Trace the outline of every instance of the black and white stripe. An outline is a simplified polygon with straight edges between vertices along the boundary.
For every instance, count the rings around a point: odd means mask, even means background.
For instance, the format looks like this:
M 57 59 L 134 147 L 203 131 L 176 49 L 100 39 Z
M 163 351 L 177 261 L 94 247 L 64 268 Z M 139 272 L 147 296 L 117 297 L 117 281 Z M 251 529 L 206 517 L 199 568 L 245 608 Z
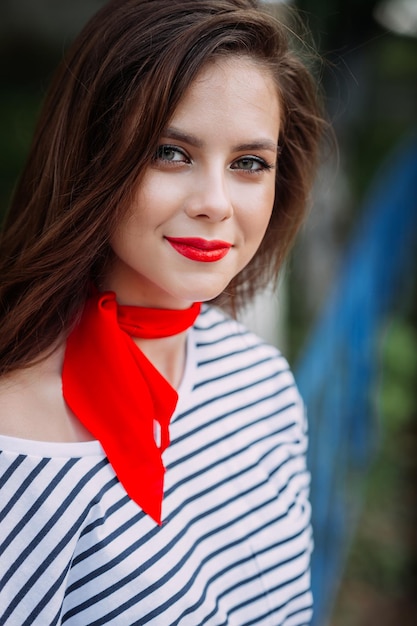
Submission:
M 160 528 L 130 500 L 120 485 L 97 442 L 78 444 L 49 444 L 1 438 L 3 451 L 0 455 L 0 624 L 7 626 L 44 625 L 95 626 L 102 624 L 168 626 L 279 626 L 307 625 L 311 618 L 309 566 L 311 548 L 310 509 L 308 501 L 309 477 L 305 465 L 306 439 L 303 408 L 286 362 L 276 351 L 214 309 L 205 307 L 190 335 L 188 361 L 177 410 L 171 423 L 171 444 L 163 457 L 167 468 L 163 511 L 164 523 Z

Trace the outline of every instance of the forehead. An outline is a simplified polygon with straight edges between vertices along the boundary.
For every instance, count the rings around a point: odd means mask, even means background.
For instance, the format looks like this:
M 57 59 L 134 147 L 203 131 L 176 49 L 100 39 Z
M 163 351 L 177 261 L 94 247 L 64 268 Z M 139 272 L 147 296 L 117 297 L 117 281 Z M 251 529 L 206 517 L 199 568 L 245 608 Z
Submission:
M 255 61 L 245 57 L 228 57 L 217 59 L 205 65 L 186 91 L 168 125 L 192 127 L 194 133 L 200 128 L 203 133 L 205 129 L 214 133 L 222 127 L 222 132 L 235 130 L 266 133 L 273 136 L 278 135 L 280 115 L 280 105 L 277 87 L 271 72 Z

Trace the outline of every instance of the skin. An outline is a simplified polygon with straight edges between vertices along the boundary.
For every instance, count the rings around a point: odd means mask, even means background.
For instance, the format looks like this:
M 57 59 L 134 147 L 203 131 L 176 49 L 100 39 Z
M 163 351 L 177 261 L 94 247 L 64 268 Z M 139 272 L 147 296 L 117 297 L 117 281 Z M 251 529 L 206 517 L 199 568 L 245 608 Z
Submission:
M 111 241 L 116 259 L 99 288 L 115 291 L 121 304 L 167 308 L 187 308 L 195 301 L 208 301 L 221 293 L 233 277 L 247 265 L 258 249 L 268 225 L 274 201 L 275 173 L 280 117 L 280 105 L 272 76 L 249 58 L 232 57 L 214 62 L 205 67 L 185 94 L 162 137 L 155 158 L 138 187 L 132 209 L 121 222 Z M 61 394 L 61 374 L 64 346 L 58 343 L 58 347 L 47 359 L 23 371 L 12 373 L 0 382 L 0 434 L 36 440 L 74 442 L 93 438 L 66 406 Z M 173 386 L 178 387 L 184 370 L 186 337 L 185 333 L 173 337 L 151 340 L 136 340 L 141 349 Z M 232 245 L 223 259 L 210 263 L 187 259 L 168 242 L 167 237 L 197 237 L 206 241 L 223 240 Z
M 217 61 L 204 69 L 186 93 L 162 136 L 157 154 L 140 185 L 131 211 L 121 222 L 111 241 L 116 260 L 103 286 L 116 291 L 119 303 L 166 308 L 187 308 L 195 301 L 207 301 L 221 293 L 232 279 L 248 264 L 261 243 L 271 216 L 275 190 L 275 171 L 280 111 L 275 85 L 271 77 L 250 59 L 234 57 Z M 224 259 L 211 263 L 203 263 L 185 258 L 170 245 L 165 237 L 196 237 L 208 240 L 223 240 L 233 245 Z

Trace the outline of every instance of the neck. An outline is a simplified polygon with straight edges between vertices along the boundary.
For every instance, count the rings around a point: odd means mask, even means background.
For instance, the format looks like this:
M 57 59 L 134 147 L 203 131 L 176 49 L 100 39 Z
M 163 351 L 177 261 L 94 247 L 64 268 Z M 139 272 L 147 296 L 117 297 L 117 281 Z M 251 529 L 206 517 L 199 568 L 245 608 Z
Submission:
M 156 368 L 175 389 L 178 389 L 184 374 L 186 359 L 186 341 L 187 333 L 186 332 L 173 336 L 155 339 L 132 338 L 137 345 Z

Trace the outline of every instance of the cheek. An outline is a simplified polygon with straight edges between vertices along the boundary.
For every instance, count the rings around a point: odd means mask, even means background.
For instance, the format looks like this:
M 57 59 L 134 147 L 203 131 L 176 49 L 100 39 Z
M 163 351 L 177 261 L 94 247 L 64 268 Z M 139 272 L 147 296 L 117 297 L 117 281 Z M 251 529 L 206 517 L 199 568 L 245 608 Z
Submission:
M 110 245 L 116 257 L 129 264 L 133 258 L 137 259 L 138 251 L 143 247 L 142 234 L 147 231 L 144 226 L 143 221 L 139 219 L 137 214 L 130 212 L 124 216 L 110 238 Z
M 272 213 L 275 194 L 274 195 L 274 190 L 266 190 L 262 197 L 254 199 L 253 204 L 251 204 L 245 218 L 247 232 L 249 239 L 253 241 L 255 245 L 259 245 L 264 235 L 269 223 Z
M 153 227 L 163 222 L 168 219 L 181 203 L 183 188 L 180 181 L 176 177 L 153 169 L 149 169 L 140 185 L 134 198 L 132 214 L 134 220 L 137 225 Z

